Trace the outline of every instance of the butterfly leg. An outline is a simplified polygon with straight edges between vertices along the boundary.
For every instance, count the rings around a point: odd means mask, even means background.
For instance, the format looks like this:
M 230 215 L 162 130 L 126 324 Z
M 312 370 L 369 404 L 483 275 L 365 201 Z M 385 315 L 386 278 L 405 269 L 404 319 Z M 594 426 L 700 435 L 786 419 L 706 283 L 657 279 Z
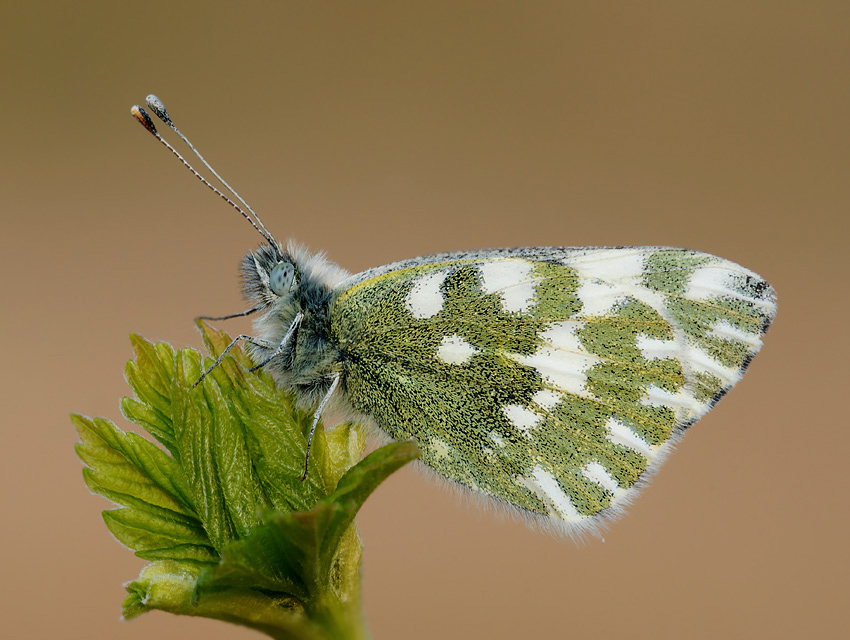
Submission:
M 303 319 L 303 314 L 299 312 L 295 317 L 289 328 L 277 348 L 273 353 L 260 363 L 249 369 L 252 372 L 261 368 L 270 362 L 274 358 L 281 354 L 291 339 Z
M 273 348 L 274 344 L 264 340 L 247 335 L 242 334 L 235 337 L 227 347 L 222 352 L 212 365 L 206 369 L 192 386 L 194 388 L 214 369 L 221 364 L 225 356 L 236 344 L 240 340 L 244 340 L 258 346 L 266 348 Z
M 333 378 L 330 387 L 316 410 L 309 435 L 306 450 L 305 463 L 304 470 L 301 476 L 302 481 L 306 479 L 308 472 L 310 451 L 314 434 L 319 420 L 323 410 L 329 400 L 335 391 L 339 383 L 340 375 L 338 372 L 333 374 Z

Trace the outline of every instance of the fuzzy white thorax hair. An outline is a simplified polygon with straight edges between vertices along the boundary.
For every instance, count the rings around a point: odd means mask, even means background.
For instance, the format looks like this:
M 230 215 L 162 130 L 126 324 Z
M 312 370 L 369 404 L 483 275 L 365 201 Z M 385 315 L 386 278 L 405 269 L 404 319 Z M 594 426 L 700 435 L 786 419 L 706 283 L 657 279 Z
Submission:
M 314 253 L 301 244 L 293 240 L 289 240 L 286 245 L 286 252 L 301 271 L 304 277 L 320 281 L 331 289 L 336 289 L 340 283 L 351 276 L 349 272 L 326 258 L 324 252 Z

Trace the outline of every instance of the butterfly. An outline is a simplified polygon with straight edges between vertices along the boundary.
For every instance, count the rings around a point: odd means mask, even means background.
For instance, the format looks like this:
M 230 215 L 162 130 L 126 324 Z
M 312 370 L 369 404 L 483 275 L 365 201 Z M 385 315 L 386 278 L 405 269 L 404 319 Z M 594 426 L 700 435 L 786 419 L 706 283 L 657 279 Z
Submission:
M 314 412 L 313 431 L 323 413 L 332 412 L 373 426 L 391 439 L 416 441 L 424 465 L 439 476 L 547 530 L 571 535 L 593 528 L 619 513 L 653 473 L 685 431 L 738 382 L 757 351 L 777 309 L 773 289 L 760 276 L 728 260 L 692 250 L 663 247 L 539 247 L 444 253 L 393 263 L 353 275 L 295 243 L 278 243 L 244 201 L 222 181 L 249 212 L 228 200 L 263 235 L 264 243 L 242 260 L 243 292 L 251 307 L 247 311 L 213 320 L 255 314 L 255 336 L 239 335 L 204 374 L 212 370 L 239 339 L 248 343 L 252 360 Z M 147 105 L 182 138 L 158 98 L 149 95 Z M 136 105 L 132 115 L 182 159 L 160 136 L 146 112 Z M 304 475 L 309 472 L 309 443 Z

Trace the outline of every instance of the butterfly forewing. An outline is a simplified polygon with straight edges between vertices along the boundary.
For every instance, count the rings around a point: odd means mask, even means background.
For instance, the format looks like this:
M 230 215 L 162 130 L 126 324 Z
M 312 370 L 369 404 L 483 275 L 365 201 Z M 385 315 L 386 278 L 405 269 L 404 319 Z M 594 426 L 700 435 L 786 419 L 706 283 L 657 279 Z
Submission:
M 741 377 L 776 309 L 771 288 L 755 274 L 715 256 L 679 249 L 653 248 L 582 249 L 542 248 L 439 255 L 390 265 L 353 277 L 344 287 L 331 312 L 331 330 L 346 357 L 345 385 L 349 401 L 393 438 L 417 440 L 425 463 L 443 476 L 568 530 L 619 503 L 662 455 L 676 435 L 704 413 Z

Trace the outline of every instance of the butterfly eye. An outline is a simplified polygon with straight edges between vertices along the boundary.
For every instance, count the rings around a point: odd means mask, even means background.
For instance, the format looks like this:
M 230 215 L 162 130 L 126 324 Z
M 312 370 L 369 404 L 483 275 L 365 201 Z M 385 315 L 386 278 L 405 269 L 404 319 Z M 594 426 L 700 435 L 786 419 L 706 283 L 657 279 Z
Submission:
M 295 270 L 293 264 L 286 262 L 279 262 L 272 270 L 269 276 L 269 286 L 272 292 L 279 296 L 285 295 L 290 289 L 294 276 Z

